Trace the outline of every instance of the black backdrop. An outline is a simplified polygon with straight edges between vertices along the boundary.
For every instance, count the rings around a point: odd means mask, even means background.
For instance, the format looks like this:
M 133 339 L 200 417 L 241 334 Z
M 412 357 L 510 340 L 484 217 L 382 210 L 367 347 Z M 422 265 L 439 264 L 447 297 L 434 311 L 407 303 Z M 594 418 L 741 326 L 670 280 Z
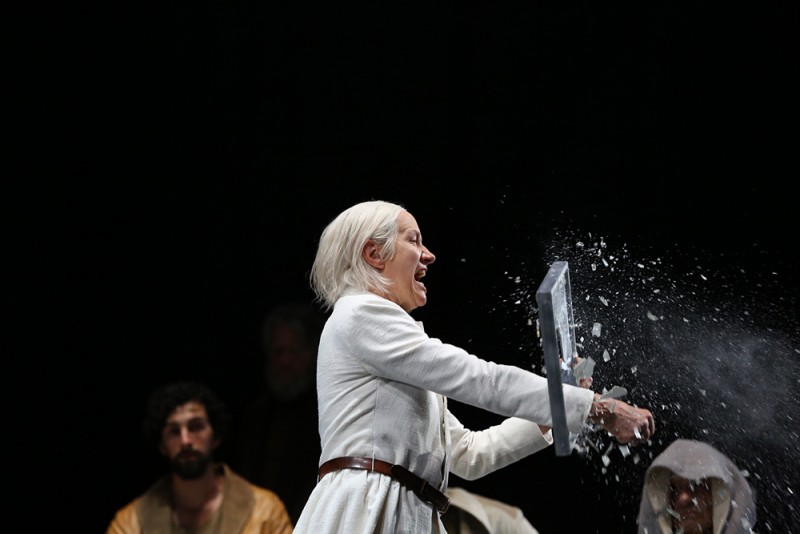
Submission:
M 16 6 L 10 61 L 13 190 L 8 190 L 13 332 L 21 338 L 9 355 L 9 430 L 15 506 L 32 524 L 55 517 L 65 530 L 102 531 L 114 510 L 142 491 L 162 470 L 139 442 L 138 426 L 146 396 L 155 385 L 176 377 L 199 377 L 218 389 L 235 411 L 254 395 L 258 321 L 271 306 L 288 299 L 312 299 L 306 279 L 320 231 L 339 211 L 358 201 L 377 198 L 401 202 L 418 218 L 426 243 L 439 257 L 427 278 L 430 304 L 416 313 L 431 334 L 495 361 L 535 367 L 538 353 L 527 322 L 536 313 L 530 298 L 551 260 L 570 259 L 578 309 L 601 287 L 636 307 L 626 283 L 641 281 L 618 264 L 618 278 L 596 280 L 578 243 L 604 241 L 631 265 L 637 256 L 656 258 L 657 273 L 673 291 L 702 264 L 706 286 L 685 290 L 703 305 L 681 305 L 713 322 L 721 308 L 743 311 L 749 334 L 763 342 L 753 366 L 769 366 L 765 390 L 752 391 L 760 417 L 778 425 L 756 429 L 760 454 L 745 454 L 740 446 L 722 447 L 748 468 L 764 500 L 758 504 L 763 531 L 789 532 L 798 528 L 795 476 L 798 462 L 784 442 L 796 438 L 797 396 L 781 389 L 797 384 L 796 156 L 793 145 L 796 56 L 790 53 L 789 28 L 797 13 L 762 6 L 578 4 L 542 6 L 528 4 L 340 7 L 241 1 L 43 9 Z M 706 330 L 680 345 L 668 331 L 655 340 L 617 328 L 618 344 L 629 351 L 625 368 L 597 369 L 598 388 L 622 382 L 661 419 L 659 439 L 636 459 L 618 458 L 609 468 L 592 452 L 557 460 L 549 450 L 475 483 L 457 482 L 522 507 L 540 532 L 632 532 L 643 470 L 649 458 L 677 436 L 695 436 L 723 445 L 727 436 L 751 432 L 740 417 L 721 429 L 695 422 L 695 406 L 678 414 L 667 408 L 673 373 L 631 376 L 630 367 L 658 368 L 637 354 L 663 350 L 667 358 L 718 343 L 733 352 L 750 341 Z M 491 424 L 492 416 L 453 403 L 466 423 Z M 714 377 L 731 396 L 741 393 L 738 372 Z M 770 397 L 788 401 L 774 412 Z M 627 307 L 616 319 L 638 316 Z

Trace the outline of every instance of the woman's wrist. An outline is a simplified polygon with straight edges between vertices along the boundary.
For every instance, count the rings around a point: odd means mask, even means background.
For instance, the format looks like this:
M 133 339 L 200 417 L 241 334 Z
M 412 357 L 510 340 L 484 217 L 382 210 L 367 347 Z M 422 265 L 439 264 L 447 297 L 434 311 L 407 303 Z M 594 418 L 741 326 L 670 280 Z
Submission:
M 601 399 L 601 395 L 596 393 L 592 402 L 588 419 L 592 422 L 598 424 L 603 424 L 605 419 L 607 419 L 613 412 L 613 399 Z

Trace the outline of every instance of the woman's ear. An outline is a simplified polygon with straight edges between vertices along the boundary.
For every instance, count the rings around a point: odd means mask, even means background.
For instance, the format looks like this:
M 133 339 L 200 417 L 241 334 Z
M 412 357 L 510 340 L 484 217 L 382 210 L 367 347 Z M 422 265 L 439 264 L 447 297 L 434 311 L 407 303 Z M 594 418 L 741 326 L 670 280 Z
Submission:
M 385 264 L 381 256 L 381 248 L 377 242 L 370 239 L 364 245 L 362 249 L 362 256 L 369 265 L 379 270 L 383 270 Z

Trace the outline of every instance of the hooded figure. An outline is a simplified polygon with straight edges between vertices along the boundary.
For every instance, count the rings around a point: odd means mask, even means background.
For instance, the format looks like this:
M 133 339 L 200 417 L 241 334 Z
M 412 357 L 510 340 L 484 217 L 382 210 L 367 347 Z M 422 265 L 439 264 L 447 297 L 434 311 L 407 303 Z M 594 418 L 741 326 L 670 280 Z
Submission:
M 729 458 L 713 447 L 701 441 L 677 439 L 656 458 L 646 472 L 637 521 L 639 534 L 666 534 L 674 532 L 708 532 L 714 534 L 728 534 L 751 533 L 756 520 L 755 494 L 742 473 Z M 708 528 L 699 530 L 706 501 L 710 506 Z M 694 531 L 687 527 L 681 529 L 680 516 L 689 514 Z M 684 505 L 679 502 L 682 497 L 685 501 L 688 495 Z

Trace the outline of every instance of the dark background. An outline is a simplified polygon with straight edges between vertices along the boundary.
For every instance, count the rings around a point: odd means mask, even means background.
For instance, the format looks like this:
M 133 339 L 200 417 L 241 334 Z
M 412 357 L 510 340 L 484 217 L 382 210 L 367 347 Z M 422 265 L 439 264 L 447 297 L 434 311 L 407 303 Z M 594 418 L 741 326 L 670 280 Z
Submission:
M 428 277 L 429 305 L 415 313 L 430 334 L 498 362 L 537 367 L 542 361 L 527 321 L 536 314 L 532 295 L 552 260 L 569 259 L 577 314 L 590 328 L 599 290 L 621 302 L 607 323 L 628 358 L 596 369 L 595 386 L 628 386 L 631 400 L 649 406 L 659 421 L 658 440 L 605 467 L 597 451 L 556 459 L 549 450 L 474 483 L 455 482 L 521 507 L 541 532 L 633 532 L 643 472 L 650 459 L 677 436 L 710 440 L 747 469 L 759 494 L 759 532 L 798 532 L 797 473 L 797 377 L 796 96 L 795 7 L 583 2 L 542 6 L 523 3 L 365 6 L 236 2 L 111 4 L 98 8 L 15 6 L 7 64 L 10 83 L 7 202 L 13 346 L 8 352 L 8 431 L 14 508 L 30 522 L 55 518 L 65 531 L 102 532 L 115 510 L 143 491 L 164 468 L 140 443 L 138 428 L 147 395 L 156 385 L 173 378 L 198 377 L 213 385 L 236 411 L 258 391 L 258 323 L 271 306 L 290 299 L 311 300 L 306 277 L 321 230 L 341 209 L 375 197 L 402 203 L 417 217 L 427 245 L 439 256 Z M 621 260 L 615 273 L 600 279 L 576 243 L 602 238 Z M 677 322 L 639 322 L 654 292 L 639 293 L 654 277 L 675 299 L 658 302 Z M 453 403 L 453 411 L 476 428 L 493 417 Z M 650 280 L 634 268 L 639 258 L 654 258 Z M 747 365 L 729 363 L 746 349 Z

